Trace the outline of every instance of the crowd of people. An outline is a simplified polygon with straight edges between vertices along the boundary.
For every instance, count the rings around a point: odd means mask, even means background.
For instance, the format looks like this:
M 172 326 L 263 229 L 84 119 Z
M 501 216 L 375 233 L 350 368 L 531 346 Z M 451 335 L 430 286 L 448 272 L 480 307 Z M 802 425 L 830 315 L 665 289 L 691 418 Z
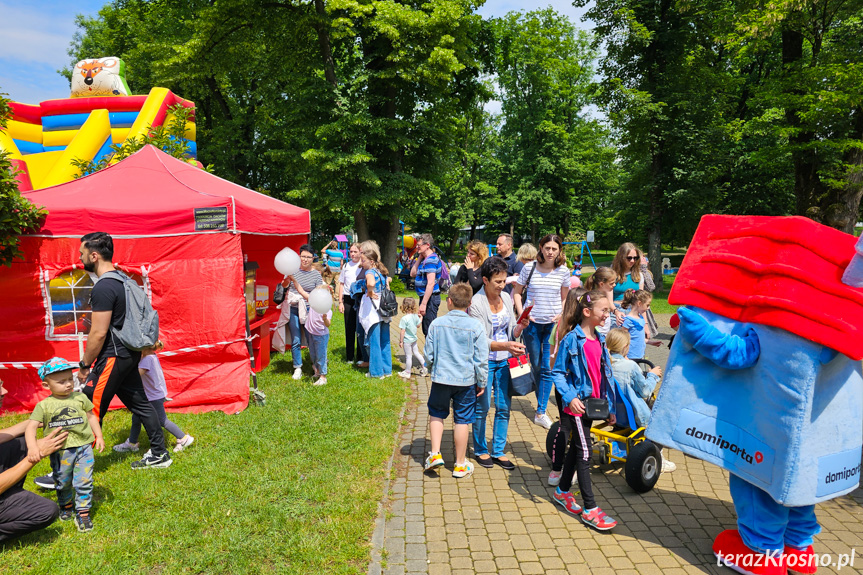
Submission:
M 548 483 L 556 488 L 553 499 L 597 529 L 610 529 L 617 523 L 596 505 L 587 469 L 592 421 L 584 407 L 590 398 L 610 398 L 612 377 L 630 390 L 639 426 L 647 423 L 650 412 L 647 402 L 660 380 L 659 367 L 644 376 L 632 360 L 641 357 L 656 331 L 650 308 L 652 283 L 637 246 L 623 244 L 610 267 L 597 269 L 584 288 L 573 290 L 560 236 L 551 234 L 541 238 L 538 249 L 526 243 L 515 253 L 511 235 L 501 234 L 493 257 L 482 242 L 472 241 L 447 297 L 449 313 L 438 318 L 444 264 L 435 251 L 433 237 L 427 233 L 417 237 L 417 258 L 409 264 L 417 296 L 402 298 L 398 340 L 406 361 L 399 375 L 410 379 L 414 365 L 432 381 L 428 402 L 432 450 L 424 466 L 430 470 L 444 465 L 440 450 L 444 421 L 452 409 L 455 425 L 455 477 L 468 477 L 475 467 L 466 457 L 470 437 L 475 461 L 482 467 L 516 468 L 506 451 L 512 396 L 509 358 L 528 354 L 538 402 L 533 422 L 547 429 L 553 424 L 546 411 L 552 388 L 561 414 L 560 437 L 556 438 Z M 89 514 L 93 481 L 94 449 L 104 450 L 101 422 L 113 397 L 118 396 L 133 414 L 129 438 L 112 448 L 121 452 L 138 452 L 141 426 L 150 438 L 150 450 L 131 466 L 138 470 L 172 465 L 162 428 L 176 437 L 175 453 L 191 445 L 194 439 L 167 418 L 164 405 L 169 399 L 157 355 L 162 342 L 138 352 L 117 341 L 112 328 L 121 329 L 127 311 L 123 282 L 110 275 L 95 284 L 91 294 L 92 323 L 83 359 L 78 365 L 53 357 L 38 372 L 50 396 L 38 404 L 30 419 L 0 432 L 0 540 L 43 527 L 57 519 L 73 519 L 81 532 L 94 528 Z M 383 379 L 393 374 L 389 316 L 380 306 L 391 279 L 375 241 L 368 241 L 351 245 L 347 258 L 327 258 L 338 266 L 315 266 L 316 251 L 308 243 L 300 248 L 300 270 L 284 278 L 274 292 L 274 302 L 282 305 L 273 346 L 286 352 L 289 342 L 295 379 L 302 379 L 303 340 L 308 348 L 315 386 L 327 384 L 327 353 L 332 312 L 320 313 L 308 304 L 316 290 L 333 290 L 345 324 L 345 360 L 367 370 L 366 377 Z M 80 256 L 85 269 L 101 277 L 112 270 L 113 241 L 108 234 L 95 233 L 81 237 Z M 56 490 L 58 504 L 22 489 L 25 474 L 43 457 L 50 457 L 52 473 L 36 482 Z M 585 508 L 578 505 L 570 490 L 576 476 Z M 494 412 L 490 444 L 485 423 L 493 405 Z M 336 278 L 334 289 L 325 283 L 324 274 Z M 614 424 L 614 401 L 607 421 Z M 425 348 L 420 347 L 419 329 L 425 337 Z M 38 428 L 47 431 L 38 439 Z
M 605 399 L 610 409 L 608 423 L 615 423 L 612 379 L 622 386 L 633 407 L 638 425 L 646 425 L 650 415 L 649 401 L 662 375 L 659 366 L 644 375 L 633 359 L 642 359 L 658 330 L 650 310 L 654 284 L 641 251 L 633 243 L 622 244 L 609 267 L 599 267 L 582 288 L 574 289 L 561 238 L 553 233 L 541 238 L 538 248 L 526 243 L 515 252 L 511 235 L 501 234 L 492 257 L 483 241 L 471 241 L 447 295 L 448 314 L 439 317 L 444 266 L 429 233 L 416 237 L 416 257 L 404 263 L 415 283 L 416 297 L 404 297 L 401 303 L 402 316 L 398 324 L 399 346 L 405 355 L 401 377 L 411 378 L 414 366 L 432 382 L 428 403 L 432 448 L 424 466 L 430 471 L 444 464 L 440 450 L 444 421 L 453 412 L 455 449 L 454 477 L 468 477 L 475 467 L 466 457 L 470 438 L 475 463 L 483 467 L 516 468 L 506 451 L 512 396 L 509 358 L 528 355 L 535 385 L 536 407 L 533 422 L 549 430 L 553 423 L 546 410 L 553 388 L 562 422 L 555 440 L 548 483 L 556 489 L 552 499 L 598 530 L 612 529 L 617 523 L 599 508 L 592 492 L 588 470 L 591 420 L 585 408 L 591 399 Z M 368 369 L 367 377 L 382 378 L 392 375 L 389 317 L 377 313 L 382 291 L 390 282 L 376 242 L 368 241 L 350 246 L 349 256 L 339 268 L 335 291 L 345 323 L 346 361 Z M 311 246 L 303 246 L 301 272 L 284 280 L 283 287 L 297 287 L 293 301 L 308 300 L 308 293 L 321 282 L 320 274 L 310 270 L 314 252 Z M 301 377 L 300 331 L 294 318 L 308 312 L 290 310 L 289 326 L 293 345 L 295 377 Z M 576 479 L 585 505 L 579 506 L 570 490 Z M 487 416 L 494 406 L 490 442 L 487 431 Z M 426 340 L 423 349 L 418 334 L 420 328 Z M 664 471 L 673 470 L 673 464 L 666 460 Z M 277 288 L 276 303 L 285 298 Z

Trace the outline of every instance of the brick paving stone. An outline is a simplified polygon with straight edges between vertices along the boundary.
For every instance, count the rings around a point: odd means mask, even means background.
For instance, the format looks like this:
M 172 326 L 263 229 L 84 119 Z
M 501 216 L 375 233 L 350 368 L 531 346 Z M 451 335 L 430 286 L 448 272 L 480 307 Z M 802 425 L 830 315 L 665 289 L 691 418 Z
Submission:
M 369 575 L 406 574 L 448 575 L 466 573 L 574 575 L 633 575 L 686 574 L 731 575 L 729 569 L 717 567 L 711 550 L 713 539 L 724 529 L 735 527 L 736 517 L 728 486 L 728 474 L 715 466 L 670 449 L 664 454 L 679 466 L 673 474 L 662 474 L 655 489 L 645 494 L 634 493 L 625 483 L 622 463 L 591 466 L 591 476 L 598 503 L 621 523 L 616 530 L 603 533 L 585 527 L 578 518 L 565 514 L 551 499 L 552 490 L 546 483 L 550 463 L 544 449 L 547 431 L 532 423 L 536 397 L 513 398 L 507 452 L 517 466 L 512 472 L 475 466 L 474 476 L 460 480 L 450 477 L 454 459 L 451 420 L 446 423 L 442 451 L 447 467 L 436 473 L 424 473 L 421 466 L 429 446 L 425 403 L 430 383 L 424 378 L 416 378 L 404 415 L 405 424 L 396 437 L 392 478 L 385 487 L 381 510 L 373 538 Z M 815 552 L 835 555 L 863 547 L 863 490 L 859 489 L 848 496 L 817 505 L 817 513 L 824 532 L 816 537 Z M 664 365 L 667 347 L 648 349 L 648 358 Z M 658 315 L 662 337 L 668 337 L 667 316 Z M 547 411 L 553 420 L 559 417 L 553 401 Z M 491 409 L 487 425 L 490 434 L 495 413 Z M 834 572 L 823 565 L 818 573 Z

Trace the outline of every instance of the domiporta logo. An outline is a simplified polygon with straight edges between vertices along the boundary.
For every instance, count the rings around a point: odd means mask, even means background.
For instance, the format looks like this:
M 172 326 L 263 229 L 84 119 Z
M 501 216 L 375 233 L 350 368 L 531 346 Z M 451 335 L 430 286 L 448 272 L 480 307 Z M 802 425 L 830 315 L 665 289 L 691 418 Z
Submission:
M 730 442 L 721 435 L 716 435 L 697 429 L 695 425 L 686 429 L 686 435 L 693 437 L 696 439 L 711 443 L 719 447 L 720 450 L 727 450 L 737 455 L 748 463 L 762 464 L 764 457 L 762 451 L 757 451 L 753 454 L 747 452 L 745 448 Z
M 818 459 L 818 483 L 816 489 L 816 497 L 824 497 L 856 488 L 859 483 L 861 474 L 861 456 L 863 456 L 863 446 L 846 451 L 823 456 Z
M 683 409 L 672 437 L 675 441 L 696 451 L 707 460 L 715 463 L 727 469 L 751 475 L 766 482 L 771 480 L 775 451 L 766 444 L 743 429 L 730 423 L 689 409 Z

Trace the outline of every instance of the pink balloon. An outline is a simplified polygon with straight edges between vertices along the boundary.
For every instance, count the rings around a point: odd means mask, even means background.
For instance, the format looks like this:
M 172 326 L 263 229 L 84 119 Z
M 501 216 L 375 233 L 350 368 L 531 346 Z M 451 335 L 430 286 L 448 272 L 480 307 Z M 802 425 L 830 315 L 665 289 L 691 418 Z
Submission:
M 575 289 L 582 286 L 581 279 L 577 276 L 571 276 L 570 281 L 570 289 Z

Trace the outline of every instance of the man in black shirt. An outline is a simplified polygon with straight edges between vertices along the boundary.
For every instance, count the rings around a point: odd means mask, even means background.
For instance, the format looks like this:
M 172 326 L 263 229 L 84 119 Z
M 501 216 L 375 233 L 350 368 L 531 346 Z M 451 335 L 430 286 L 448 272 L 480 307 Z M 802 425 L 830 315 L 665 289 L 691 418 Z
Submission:
M 118 396 L 127 408 L 140 418 L 150 440 L 151 450 L 140 460 L 132 463 L 132 469 L 171 466 L 172 460 L 166 449 L 164 436 L 156 411 L 147 399 L 138 369 L 141 353 L 127 348 L 112 334 L 112 328 L 121 329 L 125 321 L 126 309 L 125 289 L 122 282 L 112 277 L 96 280 L 91 292 L 91 326 L 83 359 L 80 363 L 79 379 L 86 380 L 84 392 L 91 400 L 101 422 L 114 396 Z M 95 274 L 100 278 L 106 273 L 115 269 L 112 263 L 113 243 L 111 236 L 103 232 L 93 232 L 82 237 L 79 252 L 85 270 Z
M 523 262 L 519 262 L 513 249 L 513 237 L 509 234 L 501 234 L 498 238 L 496 243 L 497 255 L 506 261 L 508 267 L 507 276 L 518 275 L 524 266 Z M 512 284 L 508 284 L 503 291 L 511 295 L 512 289 Z

